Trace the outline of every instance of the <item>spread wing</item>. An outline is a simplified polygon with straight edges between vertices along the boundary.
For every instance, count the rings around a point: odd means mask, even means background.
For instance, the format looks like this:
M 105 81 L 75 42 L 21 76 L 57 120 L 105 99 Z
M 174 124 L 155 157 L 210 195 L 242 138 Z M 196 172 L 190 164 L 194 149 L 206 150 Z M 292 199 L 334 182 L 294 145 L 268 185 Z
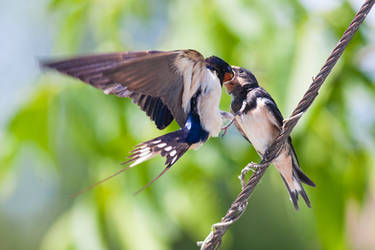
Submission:
M 178 50 L 169 52 L 155 51 L 124 52 L 80 57 L 61 61 L 41 63 L 44 67 L 53 68 L 63 73 L 79 79 L 97 88 L 101 89 L 107 94 L 113 94 L 122 97 L 130 97 L 155 123 L 159 129 L 165 128 L 175 119 L 180 126 L 184 126 L 190 106 L 188 102 L 183 103 L 184 95 L 184 88 L 188 88 L 187 95 L 194 89 L 192 85 L 206 68 L 203 56 L 198 52 L 191 50 Z
M 115 82 L 121 84 L 131 91 L 135 93 L 156 97 L 160 98 L 162 103 L 166 105 L 179 125 L 183 127 L 186 121 L 190 108 L 190 99 L 197 90 L 198 86 L 207 70 L 205 63 L 204 58 L 200 53 L 193 50 L 178 50 L 176 51 L 154 53 L 141 58 L 125 62 L 121 65 L 105 72 L 106 76 Z

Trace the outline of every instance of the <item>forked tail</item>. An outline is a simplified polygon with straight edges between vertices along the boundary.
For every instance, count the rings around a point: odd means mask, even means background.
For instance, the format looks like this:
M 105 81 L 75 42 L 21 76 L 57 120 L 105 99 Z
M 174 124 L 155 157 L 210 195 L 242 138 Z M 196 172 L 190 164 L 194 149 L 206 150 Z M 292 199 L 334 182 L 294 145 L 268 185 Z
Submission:
M 293 183 L 292 185 L 286 181 L 286 179 L 281 175 L 282 178 L 288 191 L 290 198 L 296 210 L 298 210 L 299 209 L 298 202 L 299 195 L 301 195 L 305 202 L 308 207 L 311 208 L 311 204 L 309 199 L 303 187 L 301 182 L 302 180 L 298 175 L 297 171 L 293 167 L 292 174 L 292 179 Z
M 134 150 L 132 150 L 128 161 L 122 163 L 122 165 L 130 164 L 110 176 L 103 179 L 81 191 L 73 195 L 73 197 L 77 196 L 85 192 L 110 179 L 129 169 L 157 155 L 161 155 L 161 156 L 166 158 L 165 164 L 166 166 L 164 170 L 148 184 L 144 186 L 138 191 L 135 194 L 139 193 L 154 182 L 159 178 L 189 149 L 192 144 L 186 142 L 186 138 L 188 133 L 186 130 L 181 129 L 142 143 L 136 146 Z
M 296 155 L 296 153 L 291 143 L 290 144 L 291 148 L 292 164 L 292 182 L 294 183 L 288 183 L 285 178 L 281 176 L 287 188 L 290 198 L 293 203 L 294 207 L 298 210 L 298 196 L 301 195 L 305 202 L 308 207 L 311 208 L 311 204 L 309 199 L 302 185 L 302 183 L 304 183 L 310 186 L 315 187 L 315 185 L 313 181 L 303 173 L 302 169 L 300 168 L 298 159 Z
M 131 168 L 143 162 L 152 158 L 157 155 L 161 155 L 161 156 L 166 158 L 165 165 L 165 169 L 156 177 L 149 183 L 141 188 L 140 190 L 135 193 L 136 194 L 142 191 L 154 182 L 159 178 L 189 149 L 192 144 L 185 141 L 188 134 L 187 130 L 182 129 L 175 131 L 137 145 L 134 150 L 131 151 L 132 154 L 128 157 L 129 160 L 121 164 L 131 164 L 127 167 Z
M 188 143 L 185 140 L 187 134 L 185 130 L 180 129 L 180 130 L 175 131 L 148 141 L 142 143 L 136 146 L 134 150 L 131 151 L 132 155 L 128 156 L 129 160 L 121 164 L 124 165 L 130 163 L 129 167 L 133 167 L 157 155 L 161 155 L 161 156 L 166 158 L 165 164 L 167 168 L 171 167 L 189 148 L 192 145 Z

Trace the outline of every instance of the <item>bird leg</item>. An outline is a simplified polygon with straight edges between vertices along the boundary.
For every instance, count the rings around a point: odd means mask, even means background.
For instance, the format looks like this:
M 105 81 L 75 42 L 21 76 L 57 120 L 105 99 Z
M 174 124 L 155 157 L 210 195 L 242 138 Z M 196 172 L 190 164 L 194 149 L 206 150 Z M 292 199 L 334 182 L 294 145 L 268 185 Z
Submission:
M 224 131 L 222 135 L 222 137 L 224 137 L 227 131 L 233 123 L 235 119 L 236 116 L 241 115 L 245 108 L 247 104 L 247 102 L 245 101 L 243 101 L 242 105 L 240 109 L 240 110 L 233 114 L 233 115 L 227 112 L 221 112 L 222 117 L 227 118 L 225 119 L 231 120 L 221 129 Z M 230 118 L 228 118 L 229 116 L 230 114 Z
M 227 119 L 225 120 L 229 120 L 229 122 L 220 130 L 223 130 L 224 131 L 222 135 L 222 137 L 224 137 L 227 131 L 232 124 L 233 124 L 234 120 L 234 115 L 230 113 L 223 111 L 221 111 L 222 118 Z

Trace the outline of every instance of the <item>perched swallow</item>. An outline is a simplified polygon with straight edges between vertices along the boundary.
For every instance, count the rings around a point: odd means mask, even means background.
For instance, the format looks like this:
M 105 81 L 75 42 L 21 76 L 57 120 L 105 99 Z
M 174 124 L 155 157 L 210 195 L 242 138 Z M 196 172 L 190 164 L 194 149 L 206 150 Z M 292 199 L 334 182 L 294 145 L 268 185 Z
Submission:
M 237 129 L 254 147 L 258 154 L 262 157 L 266 150 L 273 142 L 280 133 L 283 122 L 283 117 L 276 104 L 272 98 L 263 88 L 259 86 L 255 76 L 249 71 L 240 67 L 233 66 L 232 68 L 236 76 L 230 81 L 223 84 L 229 94 L 232 96 L 231 109 L 234 114 L 243 108 L 242 114 L 234 117 L 234 122 Z M 295 208 L 298 209 L 298 195 L 302 196 L 309 208 L 311 206 L 309 199 L 301 183 L 302 182 L 308 185 L 315 187 L 315 185 L 302 171 L 299 165 L 296 153 L 292 145 L 291 139 L 289 136 L 287 144 L 277 158 L 273 160 L 273 164 L 279 172 L 285 184 Z
M 221 130 L 223 119 L 227 119 L 231 114 L 219 110 L 219 104 L 221 96 L 223 82 L 231 80 L 234 75 L 230 65 L 220 58 L 212 56 L 205 59 L 200 53 L 194 50 L 178 50 L 166 52 L 157 51 L 124 52 L 80 57 L 59 61 L 42 63 L 43 67 L 51 68 L 81 80 L 93 86 L 102 90 L 107 94 L 112 94 L 122 97 L 130 97 L 155 123 L 158 129 L 164 129 L 175 119 L 181 129 L 156 138 L 137 145 L 125 163 L 130 165 L 116 174 L 158 155 L 166 158 L 165 169 L 145 187 L 152 183 L 162 175 L 190 148 L 197 148 L 211 136 L 216 137 Z

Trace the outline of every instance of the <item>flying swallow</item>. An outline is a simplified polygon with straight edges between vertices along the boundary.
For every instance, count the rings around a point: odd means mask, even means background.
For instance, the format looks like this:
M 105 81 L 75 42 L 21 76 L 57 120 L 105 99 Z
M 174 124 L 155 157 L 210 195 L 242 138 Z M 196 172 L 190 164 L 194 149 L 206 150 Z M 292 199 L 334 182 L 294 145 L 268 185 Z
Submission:
M 283 117 L 272 97 L 263 88 L 259 86 L 255 76 L 249 71 L 244 68 L 233 66 L 232 68 L 236 76 L 230 81 L 224 83 L 227 92 L 232 96 L 231 109 L 233 114 L 243 109 L 240 115 L 234 117 L 234 122 L 237 129 L 254 147 L 258 154 L 262 157 L 266 150 L 274 141 L 281 131 L 283 121 Z M 292 144 L 291 138 L 289 137 L 286 145 L 282 150 L 278 157 L 273 160 L 273 164 L 279 172 L 284 182 L 289 193 L 290 198 L 295 208 L 298 209 L 298 195 L 301 195 L 308 207 L 311 207 L 310 201 L 301 183 L 302 182 L 308 185 L 315 187 L 315 185 L 302 171 L 299 165 L 297 156 Z
M 131 98 L 155 123 L 158 129 L 165 129 L 174 119 L 181 128 L 175 131 L 137 145 L 125 163 L 130 165 L 112 176 L 110 178 L 155 156 L 160 155 L 166 158 L 164 170 L 145 187 L 151 184 L 162 175 L 190 148 L 197 148 L 205 142 L 211 136 L 215 137 L 219 134 L 224 119 L 228 119 L 232 114 L 219 110 L 223 82 L 231 80 L 234 75 L 230 65 L 220 58 L 213 56 L 206 58 L 196 50 L 177 50 L 173 51 L 150 51 L 124 52 L 80 57 L 59 61 L 43 62 L 42 66 L 53 69 L 81 80 L 109 94 Z

